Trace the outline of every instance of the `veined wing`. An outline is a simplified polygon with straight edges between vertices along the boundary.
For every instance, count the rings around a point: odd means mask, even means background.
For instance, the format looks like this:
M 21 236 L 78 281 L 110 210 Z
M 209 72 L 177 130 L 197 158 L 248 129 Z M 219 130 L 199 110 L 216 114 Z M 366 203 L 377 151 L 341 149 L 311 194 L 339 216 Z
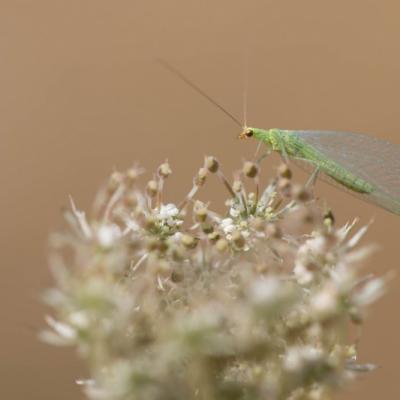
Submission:
M 328 131 L 288 131 L 300 139 L 306 144 L 310 145 L 322 155 L 331 160 L 354 175 L 371 184 L 374 188 L 370 193 L 356 194 L 360 198 L 373 203 L 394 213 L 400 215 L 400 145 L 395 144 L 366 135 L 351 133 Z

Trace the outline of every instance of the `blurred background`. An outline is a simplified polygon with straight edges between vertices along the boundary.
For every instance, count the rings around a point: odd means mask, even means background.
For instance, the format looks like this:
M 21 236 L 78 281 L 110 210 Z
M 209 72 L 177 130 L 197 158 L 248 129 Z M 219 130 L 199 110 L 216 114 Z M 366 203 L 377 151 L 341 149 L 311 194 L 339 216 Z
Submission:
M 217 156 L 227 176 L 255 153 L 256 145 L 253 141 L 242 142 L 235 139 L 240 130 L 224 114 L 155 62 L 156 57 L 162 57 L 181 70 L 241 120 L 243 113 L 243 92 L 247 59 L 249 125 L 267 128 L 346 130 L 366 133 L 400 143 L 399 95 L 400 91 L 400 2 L 392 0 L 213 1 L 170 0 L 166 1 L 46 0 L 0 0 L 0 128 L 1 292 L 0 399 L 81 399 L 82 395 L 73 380 L 86 377 L 86 371 L 73 350 L 49 347 L 37 341 L 37 333 L 44 325 L 43 316 L 47 311 L 40 301 L 40 293 L 52 284 L 46 259 L 48 234 L 62 226 L 61 208 L 68 205 L 68 195 L 72 194 L 79 208 L 89 210 L 95 191 L 114 169 L 125 169 L 138 160 L 146 169 L 148 178 L 158 164 L 168 158 L 174 171 L 167 188 L 171 200 L 179 201 L 191 186 L 192 177 L 202 163 L 205 153 Z M 400 280 L 395 278 L 388 293 L 374 309 L 366 326 L 361 345 L 361 361 L 377 363 L 380 367 L 374 374 L 364 376 L 339 398 L 348 399 L 399 398 L 400 315 L 397 308 L 400 300 Z M 378 243 L 380 250 L 370 261 L 369 269 L 380 273 L 398 268 L 400 219 L 319 182 L 316 191 L 335 211 L 340 224 L 358 215 L 363 225 L 375 219 L 364 242 Z M 211 182 L 208 188 L 215 208 L 225 195 L 219 184 Z M 280 160 L 274 156 L 264 164 L 263 177 L 269 177 Z

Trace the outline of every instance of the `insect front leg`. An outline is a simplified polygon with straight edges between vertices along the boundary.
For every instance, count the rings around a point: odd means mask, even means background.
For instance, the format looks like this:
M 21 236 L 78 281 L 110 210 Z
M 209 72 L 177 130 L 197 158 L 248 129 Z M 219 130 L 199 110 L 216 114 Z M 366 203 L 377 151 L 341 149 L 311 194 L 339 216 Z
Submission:
M 268 149 L 268 150 L 264 152 L 261 156 L 256 159 L 256 164 L 259 165 L 260 165 L 262 161 L 268 157 L 272 152 L 271 149 Z

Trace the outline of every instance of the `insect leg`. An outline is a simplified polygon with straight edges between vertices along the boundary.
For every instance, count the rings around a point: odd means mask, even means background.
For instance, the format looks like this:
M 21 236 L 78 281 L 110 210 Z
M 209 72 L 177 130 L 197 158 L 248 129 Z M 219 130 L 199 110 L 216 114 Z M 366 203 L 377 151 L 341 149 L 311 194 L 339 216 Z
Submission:
M 306 159 L 299 157 L 294 157 L 295 160 L 298 160 L 303 162 L 307 162 L 307 163 L 312 165 L 315 167 L 313 171 L 307 181 L 305 185 L 306 188 L 310 187 L 314 188 L 316 182 L 320 171 L 321 171 L 321 166 L 317 163 L 311 160 Z
M 305 187 L 307 188 L 311 186 L 313 189 L 314 187 L 318 177 L 318 175 L 320 171 L 320 166 L 316 166 L 314 170 L 310 176 L 307 182 L 306 183 Z
M 287 165 L 289 164 L 289 158 L 285 148 L 284 141 L 280 138 L 278 138 L 279 152 L 283 162 Z
M 256 164 L 259 165 L 260 165 L 262 161 L 268 157 L 272 152 L 270 149 L 268 150 L 262 154 L 258 159 L 257 157 Z

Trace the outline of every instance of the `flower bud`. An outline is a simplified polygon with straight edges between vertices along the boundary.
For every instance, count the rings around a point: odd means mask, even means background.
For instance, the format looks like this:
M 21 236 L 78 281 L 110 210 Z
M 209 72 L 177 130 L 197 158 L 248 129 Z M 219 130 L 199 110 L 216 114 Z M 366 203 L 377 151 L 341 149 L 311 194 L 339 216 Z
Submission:
M 244 175 L 250 178 L 254 178 L 257 176 L 258 172 L 258 168 L 256 164 L 252 162 L 245 162 L 243 167 L 243 171 Z
M 352 307 L 349 311 L 349 315 L 351 319 L 352 322 L 357 325 L 361 325 L 364 322 L 365 318 L 361 310 L 356 307 Z
M 137 168 L 133 167 L 129 169 L 128 170 L 126 174 L 126 178 L 129 184 L 131 184 L 135 183 L 140 175 L 140 170 Z
M 206 222 L 201 225 L 201 227 L 202 231 L 207 234 L 213 233 L 214 229 L 213 225 L 207 222 Z
M 168 162 L 164 162 L 166 163 L 161 164 L 159 168 L 158 169 L 158 173 L 160 177 L 167 178 L 170 174 L 171 176 L 172 171 Z
M 157 260 L 153 265 L 152 267 L 154 273 L 163 277 L 167 277 L 170 276 L 171 272 L 171 265 L 166 260 L 162 259 L 161 260 Z
M 266 227 L 266 233 L 267 237 L 277 238 L 281 238 L 282 236 L 282 234 L 281 229 L 277 225 L 272 223 L 268 223 Z
M 244 247 L 246 243 L 245 239 L 242 234 L 238 231 L 237 231 L 232 234 L 232 241 L 235 245 L 236 247 L 241 249 L 242 248 Z
M 278 189 L 280 193 L 284 196 L 289 197 L 291 193 L 291 182 L 289 179 L 285 178 L 281 178 L 278 182 Z
M 293 198 L 301 202 L 306 202 L 310 200 L 312 196 L 311 195 L 311 194 L 304 186 L 300 185 L 297 185 L 293 186 L 292 194 Z
M 173 270 L 171 274 L 171 278 L 172 282 L 177 283 L 182 282 L 184 279 L 184 275 L 182 271 L 180 270 L 175 270 L 177 269 Z
M 205 160 L 205 166 L 209 172 L 214 173 L 216 173 L 217 172 L 219 168 L 219 164 L 216 158 L 215 158 L 211 156 L 207 156 Z
M 279 166 L 277 171 L 279 176 L 283 178 L 290 179 L 292 178 L 292 172 L 288 165 L 283 163 Z
M 262 218 L 258 217 L 257 217 L 251 221 L 251 227 L 255 230 L 260 232 L 264 230 L 265 226 L 265 222 Z
M 200 186 L 204 185 L 205 181 L 206 181 L 207 173 L 207 169 L 205 168 L 200 168 L 197 175 L 196 176 L 194 180 L 194 182 L 196 186 Z
M 148 246 L 149 251 L 158 251 L 162 253 L 165 253 L 168 249 L 168 244 L 163 240 L 153 237 L 154 238 L 149 239 L 147 243 L 147 248 Z
M 219 252 L 225 252 L 228 247 L 228 242 L 224 239 L 219 239 L 216 243 L 216 247 Z
M 134 209 L 138 204 L 138 200 L 136 195 L 133 193 L 128 193 L 123 199 L 124 205 L 130 209 Z
M 185 250 L 180 246 L 174 246 L 170 251 L 171 256 L 173 260 L 177 262 L 181 262 L 185 257 Z
M 250 192 L 249 194 L 248 192 L 248 201 L 251 202 L 255 202 L 256 200 L 256 194 L 254 192 Z
M 212 233 L 208 234 L 208 239 L 212 242 L 217 242 L 220 238 L 221 236 L 219 232 L 213 231 Z
M 235 193 L 240 193 L 242 190 L 243 186 L 241 181 L 237 180 L 236 179 L 233 183 L 232 188 Z
M 150 180 L 147 185 L 147 189 L 146 187 L 147 192 L 150 197 L 154 197 L 157 195 L 158 191 L 158 183 L 154 180 Z
M 122 184 L 123 180 L 123 174 L 122 174 L 119 172 L 114 172 L 111 176 L 109 180 L 107 190 L 111 193 L 115 192 L 120 185 Z
M 196 209 L 194 215 L 195 213 L 195 218 L 197 222 L 205 222 L 207 218 L 208 214 L 208 211 L 206 207 L 201 207 L 203 208 Z
M 153 230 L 156 226 L 156 221 L 152 216 L 147 216 L 144 222 L 144 225 L 147 230 Z
M 335 218 L 331 210 L 328 210 L 323 216 L 323 222 L 325 226 L 329 227 L 333 226 L 335 222 Z
M 149 252 L 157 250 L 158 244 L 158 239 L 156 238 L 150 238 L 147 242 L 147 248 Z
M 186 248 L 190 249 L 194 249 L 197 245 L 198 240 L 194 237 L 190 235 L 186 234 L 183 234 L 185 235 L 182 235 L 181 242 Z

